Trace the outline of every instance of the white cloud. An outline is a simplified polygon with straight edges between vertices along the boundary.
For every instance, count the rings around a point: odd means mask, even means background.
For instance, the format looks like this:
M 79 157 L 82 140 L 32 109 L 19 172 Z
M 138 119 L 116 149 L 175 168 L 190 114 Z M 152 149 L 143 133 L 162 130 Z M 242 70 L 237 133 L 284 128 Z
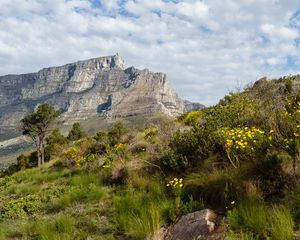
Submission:
M 57 0 L 30 0 L 26 1 L 18 0 L 1 0 L 0 5 L 0 74 L 17 73 L 36 71 L 43 67 L 58 65 L 81 59 L 113 54 L 118 52 L 124 56 L 128 66 L 132 65 L 142 68 L 146 67 L 152 70 L 166 72 L 180 96 L 207 104 L 216 103 L 221 97 L 241 84 L 246 84 L 257 79 L 263 75 L 267 75 L 271 77 L 293 73 L 300 72 L 296 64 L 289 66 L 288 62 L 291 58 L 297 63 L 300 62 L 299 47 L 296 43 L 299 39 L 299 23 L 298 0 L 223 0 L 183 0 L 179 1 L 147 0 L 71 0 L 67 1 Z M 91 4 L 97 2 L 102 4 Z
M 185 2 L 181 2 L 176 5 L 176 8 L 179 14 L 181 14 L 187 17 L 190 17 L 196 19 L 201 19 L 207 17 L 208 13 L 208 9 L 209 10 L 207 5 L 200 1 L 195 1 L 191 3 Z

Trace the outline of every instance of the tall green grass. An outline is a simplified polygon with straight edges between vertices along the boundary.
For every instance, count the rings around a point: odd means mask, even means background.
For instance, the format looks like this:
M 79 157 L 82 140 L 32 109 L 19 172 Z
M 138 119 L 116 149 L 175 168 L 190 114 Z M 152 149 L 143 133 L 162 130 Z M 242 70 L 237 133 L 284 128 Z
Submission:
M 139 191 L 135 191 L 131 189 L 125 192 L 125 193 L 114 198 L 114 204 L 117 211 L 117 222 L 120 230 L 124 231 L 125 235 L 138 239 L 143 239 L 147 236 L 154 234 L 166 221 L 164 212 L 167 211 L 166 207 L 170 208 L 174 208 L 174 203 L 172 204 L 164 195 L 160 195 L 159 199 L 157 193 Z
M 83 186 L 79 186 L 71 188 L 69 189 L 71 190 L 63 194 L 59 198 L 55 199 L 46 206 L 46 210 L 47 208 L 49 212 L 55 212 L 60 211 L 68 207 L 74 203 L 96 201 L 102 199 L 106 194 L 106 190 L 103 188 L 99 186 L 93 185 L 95 184 L 89 184 L 91 185 Z
M 289 240 L 293 239 L 293 233 L 294 223 L 290 212 L 286 207 L 280 206 L 267 207 L 264 203 L 256 201 L 249 201 L 249 200 L 241 203 L 234 209 L 228 212 L 228 217 L 231 228 L 241 232 L 238 235 L 232 234 L 228 236 L 239 236 L 243 239 L 253 239 L 254 236 L 259 236 L 262 238 L 272 237 L 269 239 L 276 240 Z
M 257 201 L 252 201 L 248 200 L 241 203 L 234 209 L 228 212 L 228 217 L 230 224 L 232 227 L 237 229 L 241 228 L 247 231 L 250 231 L 254 233 L 262 235 L 266 232 L 268 221 L 268 210 L 265 204 Z
M 55 215 L 51 217 L 53 218 L 41 219 L 38 221 L 36 221 L 28 226 L 27 232 L 27 236 L 31 239 L 52 240 L 57 240 L 55 239 L 64 240 L 69 240 L 74 239 L 76 231 L 75 225 L 75 221 L 72 217 L 68 216 L 60 215 Z
M 231 232 L 227 233 L 226 239 L 229 240 L 259 240 L 259 236 L 257 235 L 252 234 L 254 233 L 249 233 L 241 231 L 240 233 L 234 233 L 233 231 L 229 231 Z
M 272 237 L 273 240 L 289 240 L 293 239 L 293 233 L 294 223 L 291 214 L 289 210 L 282 206 L 281 207 L 275 206 L 274 206 L 271 213 L 271 217 L 270 230 Z

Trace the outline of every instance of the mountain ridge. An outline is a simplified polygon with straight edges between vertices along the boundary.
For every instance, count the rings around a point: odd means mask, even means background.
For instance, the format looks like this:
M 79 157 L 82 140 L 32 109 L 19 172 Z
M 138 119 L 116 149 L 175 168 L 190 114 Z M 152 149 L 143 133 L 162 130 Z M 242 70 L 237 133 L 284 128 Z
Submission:
M 161 72 L 155 73 L 147 69 L 140 70 L 133 67 L 129 67 L 125 69 L 125 63 L 122 57 L 118 53 L 114 55 L 83 60 L 55 67 L 44 68 L 34 73 L 18 74 L 20 75 L 12 74 L 0 76 L 0 136 L 9 132 L 14 132 L 18 128 L 20 119 L 26 114 L 32 111 L 41 103 L 48 103 L 59 109 L 66 124 L 71 124 L 75 122 L 85 120 L 90 117 L 99 116 L 106 118 L 124 118 L 131 116 L 160 112 L 170 116 L 177 116 L 187 111 L 193 110 L 193 105 L 187 103 L 180 99 L 170 85 L 166 74 Z

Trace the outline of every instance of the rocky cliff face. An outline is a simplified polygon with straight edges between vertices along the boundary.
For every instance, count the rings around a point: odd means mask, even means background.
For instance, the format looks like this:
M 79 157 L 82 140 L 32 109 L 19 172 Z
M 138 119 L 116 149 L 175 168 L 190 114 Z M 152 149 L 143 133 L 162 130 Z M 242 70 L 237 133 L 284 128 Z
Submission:
M 16 75 L 9 75 L 0 77 L 0 135 L 9 132 L 15 131 L 19 124 L 20 119 L 26 114 L 34 110 L 38 104 L 45 103 L 51 104 L 61 111 L 63 120 L 70 124 L 76 121 L 80 121 L 97 115 L 110 118 L 122 118 L 147 113 L 152 113 L 161 112 L 171 116 L 175 116 L 186 111 L 186 107 L 184 103 L 171 88 L 165 73 L 154 73 L 146 69 L 140 70 L 131 67 L 124 70 L 124 60 L 117 54 L 113 56 L 103 57 L 78 62 L 58 67 L 45 68 L 35 73 Z

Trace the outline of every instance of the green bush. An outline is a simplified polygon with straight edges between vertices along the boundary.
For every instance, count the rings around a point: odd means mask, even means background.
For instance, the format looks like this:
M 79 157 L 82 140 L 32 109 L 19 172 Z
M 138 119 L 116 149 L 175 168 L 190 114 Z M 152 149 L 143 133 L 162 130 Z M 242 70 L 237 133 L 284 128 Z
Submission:
M 198 200 L 194 200 L 193 196 L 191 195 L 188 196 L 188 201 L 182 203 L 181 210 L 182 208 L 182 212 L 184 215 L 190 213 L 201 210 L 205 208 L 205 204 L 203 200 L 202 199 Z
M 70 131 L 67 137 L 68 140 L 71 141 L 76 141 L 86 136 L 86 134 L 83 130 L 80 124 L 78 123 L 74 123 L 71 130 Z
M 185 186 L 183 189 L 183 198 L 186 203 L 191 195 L 194 200 L 202 201 L 208 206 L 212 208 L 217 208 L 221 209 L 226 210 L 226 207 L 230 206 L 230 202 L 237 199 L 238 191 L 236 185 L 237 185 L 233 180 L 236 173 L 233 171 L 226 171 L 218 170 L 210 174 L 204 173 L 191 173 L 186 177 L 185 182 Z
M 261 189 L 266 199 L 281 198 L 285 197 L 285 192 L 287 187 L 290 182 L 290 178 L 287 174 L 282 167 L 282 155 L 275 153 L 271 153 L 266 155 L 264 159 L 259 162 L 249 170 L 248 176 L 254 179 L 259 180 Z
M 164 169 L 169 171 L 182 172 L 189 168 L 197 166 L 203 164 L 203 162 L 210 154 L 214 149 L 214 144 L 212 140 L 212 134 L 207 132 L 207 128 L 197 125 L 188 130 L 177 131 L 172 138 L 169 145 L 169 149 L 167 150 L 165 155 L 161 161 Z
M 37 167 L 37 153 L 38 152 L 34 151 L 27 155 L 22 154 L 17 157 L 17 166 L 18 170 L 23 170 L 27 168 Z
M 68 142 L 68 140 L 63 136 L 58 128 L 55 128 L 50 135 L 46 138 L 46 142 L 47 144 L 45 148 L 45 157 L 48 161 L 49 160 L 54 156 L 59 155 L 65 146 Z
M 25 217 L 34 215 L 38 213 L 41 209 L 41 199 L 36 195 L 27 195 L 27 196 L 12 200 L 6 202 L 0 210 L 0 215 L 2 219 L 5 218 L 23 218 Z
M 149 142 L 153 144 L 157 141 L 157 138 L 158 128 L 154 127 L 149 127 L 151 128 L 146 128 L 143 133 L 143 138 Z
M 111 146 L 113 146 L 119 143 L 122 143 L 122 138 L 128 131 L 129 130 L 125 127 L 123 122 L 122 121 L 118 121 L 109 129 L 108 134 L 108 139 Z

